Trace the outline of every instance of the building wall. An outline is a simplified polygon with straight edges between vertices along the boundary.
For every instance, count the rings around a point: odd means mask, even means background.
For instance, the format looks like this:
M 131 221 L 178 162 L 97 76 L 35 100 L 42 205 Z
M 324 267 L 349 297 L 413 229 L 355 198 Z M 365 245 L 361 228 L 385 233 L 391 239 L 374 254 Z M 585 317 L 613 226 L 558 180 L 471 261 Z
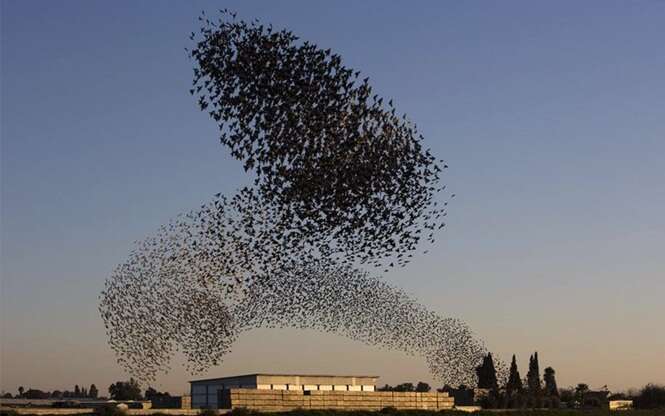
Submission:
M 151 409 L 179 409 L 183 408 L 183 400 L 185 397 L 189 398 L 189 396 L 157 396 L 150 399 L 152 404 Z
M 187 395 L 183 395 L 182 397 L 181 395 L 181 408 L 184 409 L 192 409 L 192 403 L 191 396 Z
M 257 374 L 255 383 L 262 385 L 291 385 L 295 386 L 312 385 L 340 385 L 344 386 L 367 385 L 375 385 L 378 377 L 362 376 L 336 376 L 314 375 L 275 375 Z
M 446 393 L 385 392 L 322 390 L 305 392 L 301 391 L 242 389 L 230 389 L 229 394 L 231 408 L 246 408 L 263 412 L 278 411 L 287 411 L 300 408 L 305 409 L 367 410 L 380 410 L 386 407 L 393 407 L 399 409 L 406 409 L 443 410 L 453 408 L 455 400 Z
M 374 391 L 377 378 L 369 376 L 336 376 L 314 375 L 278 375 L 257 374 L 252 375 L 193 381 L 191 383 L 191 408 L 217 408 L 219 400 L 219 391 L 240 388 L 263 390 L 298 391 Z
M 253 376 L 241 376 L 237 377 L 230 377 L 222 379 L 216 379 L 195 381 L 191 382 L 191 408 L 216 408 L 218 401 L 218 391 L 221 390 L 235 388 L 248 388 L 257 389 L 257 378 Z

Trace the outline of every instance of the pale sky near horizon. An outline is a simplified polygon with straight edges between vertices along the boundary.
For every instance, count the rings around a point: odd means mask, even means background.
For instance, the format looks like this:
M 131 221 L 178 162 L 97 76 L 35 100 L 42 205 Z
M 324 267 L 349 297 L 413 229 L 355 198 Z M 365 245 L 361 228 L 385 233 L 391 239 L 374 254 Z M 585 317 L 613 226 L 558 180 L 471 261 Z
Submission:
M 345 63 L 370 77 L 373 87 L 417 123 L 431 149 L 451 166 L 444 180 L 456 195 L 448 216 L 448 225 L 428 254 L 418 256 L 409 267 L 392 271 L 383 277 L 443 315 L 460 317 L 506 362 L 516 352 L 522 376 L 526 375 L 529 354 L 538 350 L 541 368 L 554 366 L 560 387 L 582 382 L 617 390 L 665 381 L 665 63 L 665 1 L 568 1 L 546 2 L 519 1 L 323 2 L 174 2 L 2 1 L 1 221 L 0 389 L 14 393 L 19 385 L 49 390 L 95 383 L 103 393 L 111 382 L 128 377 L 114 362 L 97 309 L 98 296 L 113 267 L 124 260 L 134 244 L 177 215 L 200 205 L 217 192 L 231 193 L 245 179 L 241 168 L 218 143 L 216 125 L 198 110 L 189 92 L 193 67 L 184 52 L 201 10 L 234 9 L 244 19 L 258 18 L 342 54 Z M 257 330 L 243 336 L 223 364 L 201 376 L 257 372 L 376 373 L 381 384 L 423 380 L 433 382 L 422 359 L 311 331 Z M 175 393 L 185 392 L 190 377 L 177 363 L 171 373 L 160 378 L 155 387 Z

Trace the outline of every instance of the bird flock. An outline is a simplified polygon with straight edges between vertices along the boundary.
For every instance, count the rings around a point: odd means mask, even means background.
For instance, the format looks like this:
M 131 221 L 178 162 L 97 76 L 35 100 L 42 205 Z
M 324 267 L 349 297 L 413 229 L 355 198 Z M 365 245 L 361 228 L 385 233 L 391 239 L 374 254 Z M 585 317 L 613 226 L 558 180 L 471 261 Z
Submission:
M 200 208 L 181 215 L 138 244 L 107 280 L 98 306 L 110 341 L 121 365 L 137 378 L 149 381 L 166 371 L 176 350 L 186 355 L 186 369 L 195 374 L 220 364 L 241 332 L 263 327 L 307 328 L 342 335 L 364 343 L 423 356 L 435 378 L 450 384 L 473 384 L 474 371 L 487 349 L 463 321 L 439 316 L 399 289 L 372 275 L 372 271 L 406 266 L 424 241 L 433 244 L 437 230 L 445 226 L 446 207 L 440 175 L 447 166 L 423 146 L 423 137 L 405 115 L 397 115 L 393 103 L 374 94 L 368 78 L 342 64 L 341 56 L 299 39 L 289 31 L 237 19 L 235 14 L 224 9 L 214 21 L 202 14 L 200 31 L 191 35 L 195 46 L 187 52 L 195 65 L 191 95 L 219 126 L 221 144 L 241 163 L 254 182 L 229 196 L 218 194 Z

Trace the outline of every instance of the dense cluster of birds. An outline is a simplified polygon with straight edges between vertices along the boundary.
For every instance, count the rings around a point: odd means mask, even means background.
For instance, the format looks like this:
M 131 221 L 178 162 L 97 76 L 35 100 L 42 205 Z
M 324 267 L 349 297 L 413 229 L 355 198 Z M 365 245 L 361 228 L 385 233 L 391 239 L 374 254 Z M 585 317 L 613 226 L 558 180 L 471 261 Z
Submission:
M 298 37 L 286 30 L 276 31 L 270 26 L 236 20 L 232 14 L 224 13 L 215 23 L 203 16 L 199 39 L 190 54 L 195 65 L 193 86 L 190 92 L 197 97 L 200 108 L 219 124 L 221 142 L 254 178 L 254 187 L 243 190 L 260 205 L 272 208 L 271 214 L 277 226 L 270 232 L 291 250 L 300 252 L 304 249 L 351 264 L 358 261 L 376 263 L 383 259 L 393 259 L 393 263 L 405 265 L 422 237 L 433 241 L 436 230 L 444 225 L 445 201 L 440 205 L 435 195 L 442 190 L 440 175 L 446 165 L 436 159 L 422 144 L 423 137 L 405 115 L 399 117 L 391 99 L 387 103 L 373 91 L 368 78 L 360 79 L 360 72 L 343 66 L 341 56 L 307 42 L 298 42 Z
M 291 32 L 237 19 L 234 14 L 223 10 L 219 19 L 213 22 L 203 15 L 199 38 L 189 53 L 195 64 L 192 93 L 198 97 L 198 105 L 219 124 L 221 142 L 254 178 L 253 186 L 241 188 L 231 198 L 217 193 L 212 201 L 162 227 L 155 235 L 139 242 L 126 261 L 115 269 L 101 295 L 100 311 L 119 362 L 139 379 L 154 380 L 160 371 L 169 371 L 169 362 L 177 349 L 185 354 L 190 372 L 200 372 L 219 364 L 241 332 L 260 327 L 285 327 L 308 328 L 339 334 L 366 343 L 424 356 L 433 374 L 443 382 L 472 384 L 475 366 L 481 361 L 485 348 L 462 321 L 437 315 L 400 290 L 360 268 L 366 264 L 388 268 L 408 264 L 423 237 L 433 243 L 436 230 L 444 225 L 446 204 L 435 195 L 443 189 L 439 175 L 446 166 L 422 146 L 423 138 L 405 116 L 396 116 L 394 105 L 373 94 L 367 78 L 359 80 L 359 73 L 343 66 L 340 56 L 298 39 Z

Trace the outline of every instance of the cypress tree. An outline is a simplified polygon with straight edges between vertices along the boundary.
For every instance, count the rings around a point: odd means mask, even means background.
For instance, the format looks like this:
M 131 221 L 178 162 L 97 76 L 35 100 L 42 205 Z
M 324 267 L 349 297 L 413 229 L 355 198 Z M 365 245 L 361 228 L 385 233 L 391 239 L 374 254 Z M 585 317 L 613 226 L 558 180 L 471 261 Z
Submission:
M 478 387 L 481 388 L 497 390 L 498 386 L 496 371 L 491 354 L 492 353 L 488 353 L 486 357 L 484 357 L 481 365 L 476 368 L 476 373 L 478 377 Z
M 95 399 L 98 397 L 98 390 L 95 384 L 91 384 L 90 388 L 89 389 L 89 397 Z
M 547 367 L 544 371 L 545 391 L 548 396 L 559 397 L 559 394 L 555 378 L 555 370 L 551 367 Z
M 533 397 L 539 396 L 541 391 L 541 384 L 539 372 L 538 354 L 537 352 L 530 357 L 529 368 L 527 375 L 527 385 L 530 395 Z
M 517 356 L 513 355 L 509 375 L 509 379 L 506 388 L 508 394 L 511 395 L 514 393 L 518 393 L 522 391 L 523 387 L 522 381 L 520 376 L 516 362 L 516 357 Z

